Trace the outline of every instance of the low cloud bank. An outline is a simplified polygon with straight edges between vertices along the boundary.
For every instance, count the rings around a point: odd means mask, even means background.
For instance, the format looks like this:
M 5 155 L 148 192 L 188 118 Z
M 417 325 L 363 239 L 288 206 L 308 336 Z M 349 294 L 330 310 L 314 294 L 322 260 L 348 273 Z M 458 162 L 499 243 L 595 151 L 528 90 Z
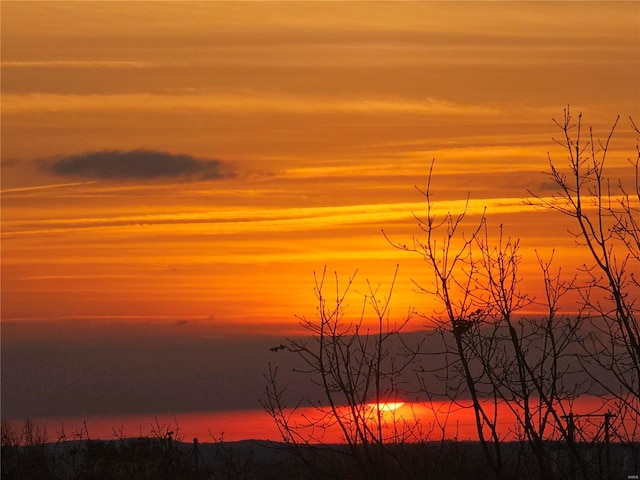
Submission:
M 42 169 L 59 176 L 99 180 L 142 181 L 175 180 L 187 181 L 210 180 L 216 180 L 234 177 L 235 173 L 229 164 L 220 160 L 199 158 L 186 154 L 173 154 L 161 151 L 140 149 L 131 151 L 111 150 L 81 153 L 74 155 L 54 158 L 44 163 Z

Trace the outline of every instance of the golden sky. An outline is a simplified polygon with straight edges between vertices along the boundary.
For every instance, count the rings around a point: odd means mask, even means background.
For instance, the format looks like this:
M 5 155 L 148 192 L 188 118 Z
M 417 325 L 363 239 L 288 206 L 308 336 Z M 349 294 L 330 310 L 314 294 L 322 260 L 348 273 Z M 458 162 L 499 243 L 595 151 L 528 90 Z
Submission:
M 427 284 L 431 277 L 420 260 L 390 247 L 380 229 L 402 244 L 419 232 L 412 215 L 424 212 L 424 202 L 413 186 L 423 186 L 429 163 L 436 157 L 434 187 L 438 210 L 456 212 L 469 192 L 472 214 L 487 206 L 492 229 L 503 223 L 508 234 L 522 238 L 523 274 L 532 293 L 540 292 L 534 249 L 547 256 L 555 246 L 559 262 L 578 266 L 581 255 L 558 218 L 523 205 L 528 189 L 546 194 L 547 151 L 561 162 L 564 157 L 551 138 L 560 134 L 552 122 L 568 104 L 603 136 L 619 114 L 622 118 L 610 161 L 611 175 L 620 175 L 635 142 L 626 117 L 640 117 L 640 3 L 631 2 L 221 2 L 2 2 L 2 321 L 88 319 L 127 321 L 187 319 L 223 329 L 251 328 L 276 333 L 296 329 L 295 314 L 314 314 L 313 273 L 326 267 L 346 278 L 359 269 L 355 294 L 364 292 L 365 278 L 388 286 L 397 263 L 401 266 L 392 315 L 402 316 L 410 305 L 428 314 L 435 308 L 430 299 L 411 292 L 411 278 Z

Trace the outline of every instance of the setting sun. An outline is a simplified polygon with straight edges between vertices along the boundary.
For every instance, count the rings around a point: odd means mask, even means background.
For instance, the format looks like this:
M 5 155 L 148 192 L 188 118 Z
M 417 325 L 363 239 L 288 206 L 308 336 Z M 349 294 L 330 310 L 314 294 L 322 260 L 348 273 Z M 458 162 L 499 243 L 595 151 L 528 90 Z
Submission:
M 394 411 L 403 406 L 405 402 L 389 402 L 387 403 L 379 403 L 378 405 L 378 409 L 383 412 L 387 412 Z M 369 404 L 369 408 L 375 409 L 376 405 L 375 403 L 373 404 Z

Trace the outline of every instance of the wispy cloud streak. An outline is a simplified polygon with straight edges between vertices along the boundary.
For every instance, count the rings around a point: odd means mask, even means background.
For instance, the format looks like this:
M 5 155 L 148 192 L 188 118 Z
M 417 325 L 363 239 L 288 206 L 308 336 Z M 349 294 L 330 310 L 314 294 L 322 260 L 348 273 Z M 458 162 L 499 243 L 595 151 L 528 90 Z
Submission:
M 8 68 L 107 68 L 112 69 L 135 68 L 148 68 L 155 65 L 149 62 L 126 61 L 120 60 L 50 60 L 28 61 L 8 61 L 4 60 L 0 64 L 3 69 Z
M 73 187 L 87 185 L 98 183 L 96 179 L 95 181 L 79 182 L 52 184 L 24 187 L 10 188 L 1 190 L 0 194 L 4 195 L 8 194 L 17 193 L 45 190 L 52 189 L 69 187 Z
M 503 113 L 498 107 L 478 104 L 466 104 L 434 98 L 375 97 L 347 98 L 336 96 L 288 95 L 268 94 L 251 91 L 229 93 L 173 94 L 117 94 L 105 95 L 89 94 L 85 95 L 71 94 L 67 95 L 42 93 L 22 94 L 8 94 L 3 96 L 3 114 L 13 114 L 45 110 L 54 111 L 132 111 L 199 110 L 241 113 L 265 111 L 288 113 L 364 113 L 454 115 L 469 115 L 473 116 L 498 115 Z
M 279 209 L 234 209 L 200 212 L 121 216 L 100 218 L 48 219 L 32 221 L 9 221 L 4 224 L 3 237 L 60 233 L 71 231 L 85 231 L 110 229 L 128 231 L 142 227 L 154 227 L 154 231 L 162 230 L 175 231 L 175 226 L 180 226 L 181 233 L 228 234 L 279 231 L 300 231 L 339 228 L 344 226 L 369 224 L 384 225 L 391 222 L 408 221 L 417 217 L 425 210 L 424 202 L 375 204 L 346 206 Z M 493 214 L 518 213 L 534 210 L 532 206 L 526 204 L 523 198 L 491 198 L 471 200 L 467 204 L 465 200 L 434 202 L 432 212 L 436 215 L 444 215 L 450 212 L 461 212 L 466 208 L 468 216 L 480 215 L 487 209 Z

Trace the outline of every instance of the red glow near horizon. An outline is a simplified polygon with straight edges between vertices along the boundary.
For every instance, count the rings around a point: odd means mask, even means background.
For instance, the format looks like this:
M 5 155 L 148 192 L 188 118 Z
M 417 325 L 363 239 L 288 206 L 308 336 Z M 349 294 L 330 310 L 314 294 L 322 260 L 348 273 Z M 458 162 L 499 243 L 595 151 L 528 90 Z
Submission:
M 34 424 L 47 428 L 47 441 L 57 441 L 64 432 L 66 440 L 86 438 L 107 440 L 124 437 L 161 436 L 170 431 L 175 439 L 189 443 L 195 438 L 202 442 L 253 440 L 264 440 L 279 441 L 283 439 L 270 416 L 263 410 L 241 411 L 202 412 L 180 413 L 175 415 L 163 414 L 75 417 L 33 419 Z M 407 402 L 389 402 L 380 405 L 385 439 L 416 426 L 421 438 L 404 436 L 405 441 L 437 441 L 443 439 L 475 442 L 478 438 L 473 410 L 469 401 L 454 407 L 448 402 L 434 402 L 430 404 Z M 498 409 L 499 426 L 498 433 L 503 441 L 518 440 L 515 413 L 505 404 L 501 404 Z M 603 413 L 613 406 L 603 404 L 598 397 L 585 397 L 575 401 L 571 409 L 575 414 L 594 413 Z M 322 413 L 314 407 L 299 408 L 289 416 L 290 422 L 304 432 L 309 419 L 318 418 Z M 319 443 L 344 443 L 343 433 L 335 422 L 324 424 L 322 435 L 315 437 Z M 583 426 L 586 436 L 595 435 L 599 425 L 597 420 L 592 424 Z M 10 421 L 14 428 L 20 428 L 21 421 Z M 338 407 L 341 413 L 347 412 L 346 407 Z M 552 438 L 560 437 L 557 432 L 553 432 Z

